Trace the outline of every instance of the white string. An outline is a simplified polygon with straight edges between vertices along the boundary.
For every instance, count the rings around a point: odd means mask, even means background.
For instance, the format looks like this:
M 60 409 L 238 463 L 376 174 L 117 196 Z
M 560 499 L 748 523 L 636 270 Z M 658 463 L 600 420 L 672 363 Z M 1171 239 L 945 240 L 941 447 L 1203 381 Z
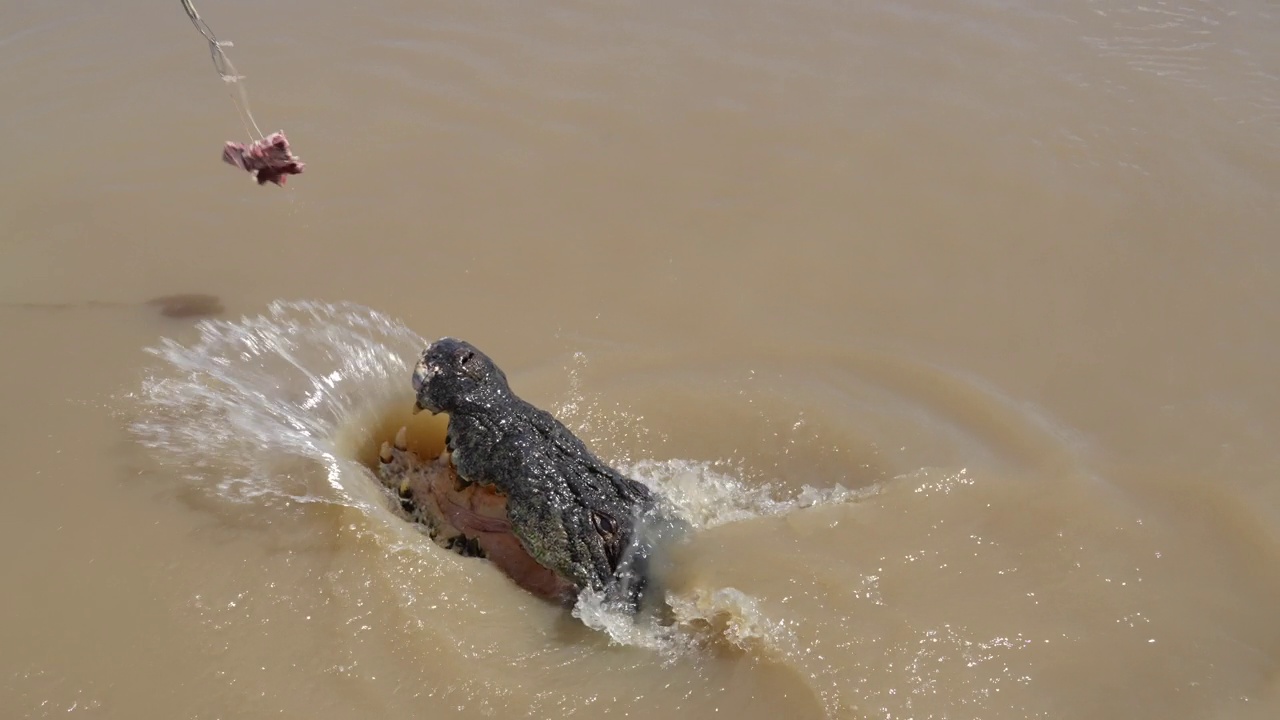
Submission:
M 191 0 L 181 0 L 182 6 L 195 26 L 209 43 L 211 57 L 216 70 L 223 81 L 229 84 L 236 84 L 240 97 L 238 101 L 234 93 L 230 94 L 240 116 L 242 124 L 252 140 L 256 131 L 258 141 L 265 138 L 251 114 L 246 90 L 243 83 L 244 76 L 238 74 L 223 48 L 234 46 L 231 42 L 219 41 L 194 8 Z M 251 123 L 253 132 L 248 129 Z

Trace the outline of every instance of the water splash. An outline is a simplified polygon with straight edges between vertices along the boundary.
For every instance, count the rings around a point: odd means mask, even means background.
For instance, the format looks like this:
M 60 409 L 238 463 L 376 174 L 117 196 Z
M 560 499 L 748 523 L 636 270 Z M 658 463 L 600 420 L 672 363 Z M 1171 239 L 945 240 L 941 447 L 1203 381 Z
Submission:
M 644 616 L 637 618 L 590 592 L 581 593 L 572 612 L 583 624 L 607 636 L 612 644 L 644 648 L 655 651 L 669 665 L 714 647 L 784 661 L 800 652 L 800 645 L 784 618 L 771 618 L 753 596 L 734 587 L 700 588 L 665 593 L 666 617 Z M 694 532 L 731 523 L 782 515 L 816 506 L 850 503 L 870 497 L 880 490 L 875 486 L 851 490 L 840 485 L 825 490 L 807 485 L 788 496 L 770 484 L 754 487 L 718 469 L 718 463 L 683 460 L 656 461 L 644 460 L 619 469 L 653 488 Z
M 343 433 L 351 433 L 369 414 L 402 394 L 411 361 L 425 344 L 422 338 L 399 322 L 357 304 L 277 301 L 263 315 L 234 321 L 207 320 L 195 325 L 199 337 L 188 345 L 168 338 L 146 351 L 163 361 L 147 372 L 139 396 L 139 415 L 130 427 L 140 442 L 193 487 L 227 501 L 269 503 L 280 500 L 365 505 L 373 495 L 349 479 L 363 475 L 363 468 L 339 445 Z
M 591 359 L 588 353 L 579 350 L 573 353 L 564 370 L 569 386 L 566 395 L 548 409 L 590 446 L 608 442 L 622 451 L 612 459 L 618 464 L 629 463 L 635 460 L 625 448 L 631 447 L 652 447 L 664 442 L 669 438 L 645 422 L 645 417 L 617 403 L 609 404 L 597 394 L 589 393 L 584 386 L 584 377 Z
M 665 599 L 669 616 L 661 621 L 654 617 L 633 617 L 611 605 L 600 596 L 589 591 L 581 593 L 571 613 L 586 626 L 607 636 L 612 644 L 654 650 L 667 666 L 697 656 L 712 647 L 752 654 L 756 657 L 784 660 L 797 650 L 798 642 L 784 619 L 772 619 L 760 608 L 757 599 L 735 587 L 699 588 L 681 593 L 667 593 Z
M 863 500 L 880 492 L 878 484 L 859 488 L 847 488 L 839 483 L 827 489 L 806 485 L 788 495 L 773 484 L 750 485 L 738 477 L 722 471 L 718 463 L 683 460 L 650 461 L 642 460 L 619 469 L 654 489 L 670 503 L 682 519 L 697 529 L 708 529 L 731 523 L 776 516 L 815 506 L 841 504 Z

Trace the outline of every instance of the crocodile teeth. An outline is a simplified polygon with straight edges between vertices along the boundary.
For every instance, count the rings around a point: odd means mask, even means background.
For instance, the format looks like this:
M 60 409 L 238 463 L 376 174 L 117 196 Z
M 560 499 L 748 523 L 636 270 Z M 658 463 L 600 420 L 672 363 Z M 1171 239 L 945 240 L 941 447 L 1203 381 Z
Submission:
M 392 462 L 393 458 L 392 448 L 390 444 L 384 441 L 381 446 L 379 456 L 380 461 L 384 464 L 388 464 Z
M 407 442 L 407 427 L 402 426 L 398 431 L 395 437 L 395 448 L 399 450 L 404 451 L 408 449 Z

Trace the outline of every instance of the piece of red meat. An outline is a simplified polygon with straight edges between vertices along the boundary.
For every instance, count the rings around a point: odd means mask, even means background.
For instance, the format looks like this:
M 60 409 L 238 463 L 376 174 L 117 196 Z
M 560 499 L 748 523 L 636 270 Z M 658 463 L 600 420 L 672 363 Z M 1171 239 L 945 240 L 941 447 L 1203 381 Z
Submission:
M 224 161 L 247 171 L 254 175 L 259 185 L 271 182 L 279 186 L 284 186 L 289 175 L 301 174 L 305 166 L 291 151 L 288 141 L 283 132 L 276 132 L 247 146 L 234 142 L 226 142 L 222 156 Z

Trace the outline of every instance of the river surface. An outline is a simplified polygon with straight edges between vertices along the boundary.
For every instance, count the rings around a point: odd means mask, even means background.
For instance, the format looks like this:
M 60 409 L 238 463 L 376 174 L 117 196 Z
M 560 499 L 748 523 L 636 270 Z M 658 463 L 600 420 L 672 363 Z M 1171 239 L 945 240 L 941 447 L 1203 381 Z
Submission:
M 224 140 L 250 140 L 204 43 L 176 2 L 0 0 L 0 123 L 5 191 L 0 198 L 0 515 L 0 718 L 851 718 L 1276 719 L 1280 703 L 1280 6 L 1267 0 L 1018 2 L 778 0 L 204 1 L 196 6 L 227 47 L 263 131 L 283 129 L 308 167 L 283 190 L 218 161 Z M 447 553 L 393 514 L 368 467 L 375 448 L 411 416 L 410 367 L 426 343 L 445 334 L 469 339 L 497 360 L 523 397 L 554 412 L 603 457 L 668 495 L 697 530 L 673 555 L 665 597 L 674 623 L 633 624 L 587 603 L 562 611 L 519 590 L 488 563 Z M 430 442 L 440 421 L 414 417 L 414 442 Z

